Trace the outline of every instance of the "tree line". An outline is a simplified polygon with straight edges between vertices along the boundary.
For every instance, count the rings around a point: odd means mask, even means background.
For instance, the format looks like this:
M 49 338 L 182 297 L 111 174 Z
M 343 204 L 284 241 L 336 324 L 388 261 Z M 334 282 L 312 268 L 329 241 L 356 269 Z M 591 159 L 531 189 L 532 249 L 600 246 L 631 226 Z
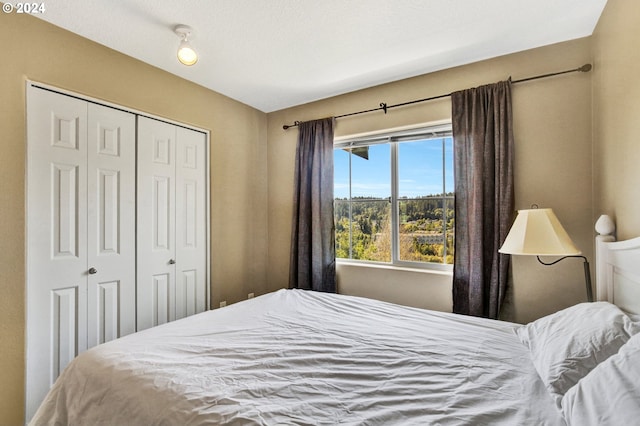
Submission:
M 400 260 L 453 264 L 454 247 L 453 243 L 455 218 L 453 193 L 448 193 L 443 196 L 425 196 L 414 198 L 402 198 L 398 200 L 400 256 Z M 377 199 L 357 197 L 350 200 L 343 198 L 336 198 L 334 202 L 336 237 L 336 257 L 385 262 L 391 262 L 391 203 L 389 199 Z

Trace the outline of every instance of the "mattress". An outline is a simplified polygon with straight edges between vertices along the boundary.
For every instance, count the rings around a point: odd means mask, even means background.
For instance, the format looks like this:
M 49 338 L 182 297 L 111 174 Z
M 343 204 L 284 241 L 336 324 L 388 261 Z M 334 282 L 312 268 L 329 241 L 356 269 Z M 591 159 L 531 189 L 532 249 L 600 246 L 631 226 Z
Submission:
M 94 347 L 78 356 L 61 374 L 30 424 L 179 425 L 233 424 L 246 425 L 374 425 L 378 424 L 429 425 L 565 425 L 559 410 L 534 368 L 529 351 L 516 336 L 516 324 L 411 308 L 363 298 L 298 290 L 281 290 L 256 298 L 159 326 Z

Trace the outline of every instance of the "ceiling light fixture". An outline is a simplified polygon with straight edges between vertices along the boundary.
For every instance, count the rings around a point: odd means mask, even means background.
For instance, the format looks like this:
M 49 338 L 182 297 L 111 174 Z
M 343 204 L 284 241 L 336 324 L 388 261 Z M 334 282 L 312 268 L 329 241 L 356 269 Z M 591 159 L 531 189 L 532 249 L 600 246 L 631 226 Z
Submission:
M 198 57 L 196 52 L 191 46 L 189 42 L 189 38 L 192 33 L 192 29 L 185 25 L 177 25 L 174 29 L 174 31 L 182 40 L 179 46 L 177 54 L 178 60 L 183 64 L 188 66 L 192 66 L 198 61 Z

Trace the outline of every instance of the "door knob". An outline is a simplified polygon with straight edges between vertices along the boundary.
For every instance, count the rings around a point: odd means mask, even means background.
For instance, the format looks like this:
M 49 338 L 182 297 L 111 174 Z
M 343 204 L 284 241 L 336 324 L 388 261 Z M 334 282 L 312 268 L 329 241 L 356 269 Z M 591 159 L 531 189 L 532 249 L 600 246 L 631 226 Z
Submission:
M 170 259 L 168 263 L 172 265 L 176 263 L 177 262 L 173 259 Z
M 88 271 L 89 274 L 93 274 L 92 275 L 97 273 L 98 272 L 96 268 L 91 267 Z

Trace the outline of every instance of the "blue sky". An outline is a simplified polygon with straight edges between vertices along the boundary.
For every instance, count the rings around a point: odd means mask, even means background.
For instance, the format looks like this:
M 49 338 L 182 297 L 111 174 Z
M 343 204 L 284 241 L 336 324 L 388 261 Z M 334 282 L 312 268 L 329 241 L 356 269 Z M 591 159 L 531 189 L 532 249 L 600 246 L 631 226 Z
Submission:
M 442 139 L 431 139 L 421 141 L 401 143 L 399 148 L 399 196 L 411 198 L 442 193 Z M 370 146 L 368 160 L 352 155 L 352 197 L 386 198 L 391 196 L 390 165 L 390 148 L 388 144 Z M 339 198 L 347 198 L 349 194 L 349 153 L 341 149 L 334 150 L 334 197 Z M 446 192 L 453 192 L 453 146 L 451 138 L 446 138 L 445 147 L 445 170 Z

